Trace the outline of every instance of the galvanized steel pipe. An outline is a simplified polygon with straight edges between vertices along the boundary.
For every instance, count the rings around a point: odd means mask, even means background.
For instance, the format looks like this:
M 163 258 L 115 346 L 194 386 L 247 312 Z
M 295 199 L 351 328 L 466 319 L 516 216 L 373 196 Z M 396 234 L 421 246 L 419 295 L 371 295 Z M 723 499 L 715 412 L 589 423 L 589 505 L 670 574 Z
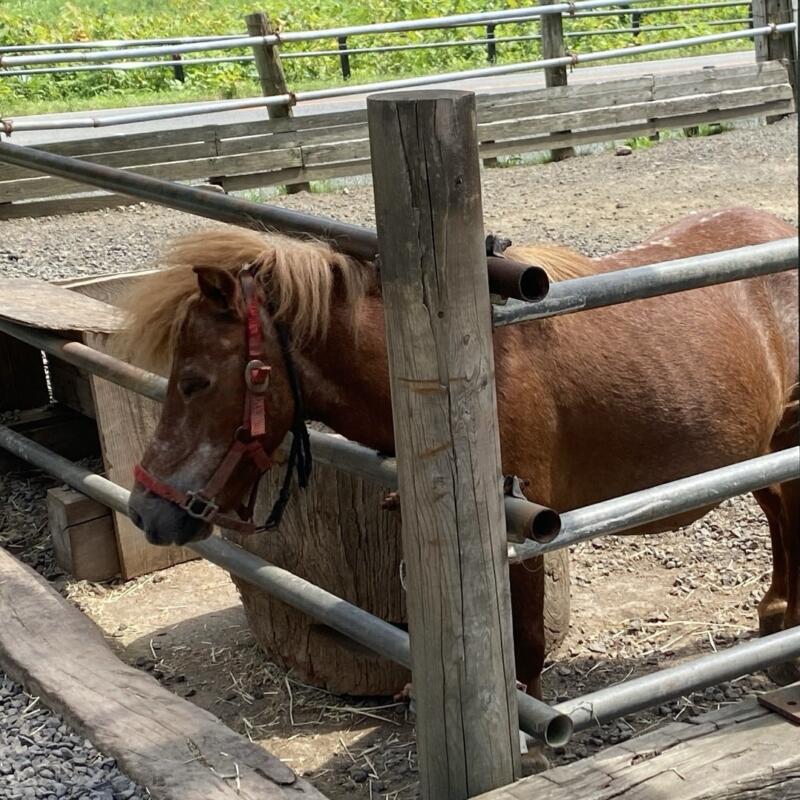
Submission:
M 800 626 L 725 649 L 652 674 L 620 683 L 572 700 L 558 704 L 553 708 L 571 717 L 576 731 L 582 731 L 644 709 L 662 704 L 699 690 L 755 672 L 800 656 Z
M 568 13 L 580 10 L 611 6 L 627 6 L 642 0 L 580 0 L 573 3 L 568 2 L 499 11 L 455 15 L 324 29 L 313 31 L 289 31 L 263 36 L 222 37 L 206 41 L 189 42 L 185 44 L 147 47 L 100 52 L 22 56 L 5 56 L 0 58 L 0 66 L 10 66 L 55 63 L 67 61 L 95 61 L 164 55 L 248 47 L 260 45 L 274 46 L 289 42 L 309 41 L 330 38 L 471 26 L 488 23 L 512 22 L 522 18 L 533 18 L 549 14 Z
M 425 86 L 454 81 L 512 74 L 550 67 L 568 66 L 672 49 L 783 32 L 795 31 L 796 23 L 785 23 L 671 41 L 521 63 L 367 84 L 308 91 L 279 95 L 200 103 L 180 108 L 169 107 L 162 109 L 101 116 L 55 120 L 42 120 L 32 119 L 16 122 L 12 119 L 0 120 L 0 132 L 67 129 L 104 127 L 162 119 L 168 119 L 223 112 L 230 110 L 273 106 L 359 94 Z
M 602 536 L 622 532 L 688 511 L 717 504 L 727 499 L 789 480 L 800 478 L 800 447 L 795 447 L 751 459 L 608 500 L 561 514 L 561 532 L 556 540 L 548 542 L 529 542 L 508 545 L 511 562 L 521 561 L 557 549 Z
M 272 564 L 222 538 L 213 537 L 186 545 L 205 558 L 382 656 L 411 669 L 410 637 L 406 632 L 286 570 Z M 86 495 L 123 514 L 128 514 L 129 491 L 56 454 L 5 426 L 0 425 L 0 446 L 22 459 L 50 473 Z M 563 746 L 569 739 L 573 726 L 566 715 L 553 711 L 552 707 L 517 690 L 520 729 L 527 734 L 555 746 Z
M 513 302 L 493 308 L 494 324 L 498 326 L 524 322 L 683 291 L 798 268 L 798 241 L 796 237 L 776 241 L 644 266 L 610 271 L 551 284 L 547 297 L 541 301 L 530 303 Z

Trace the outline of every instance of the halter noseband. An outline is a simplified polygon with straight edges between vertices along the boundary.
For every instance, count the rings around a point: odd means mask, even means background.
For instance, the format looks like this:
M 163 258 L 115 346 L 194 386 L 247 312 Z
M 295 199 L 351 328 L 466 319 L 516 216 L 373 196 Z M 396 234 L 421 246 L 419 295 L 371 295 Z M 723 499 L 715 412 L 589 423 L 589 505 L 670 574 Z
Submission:
M 300 487 L 305 488 L 310 477 L 311 465 L 310 441 L 306 426 L 299 381 L 291 355 L 289 337 L 285 327 L 279 323 L 275 325 L 295 404 L 295 412 L 291 429 L 293 436 L 284 480 L 278 497 L 264 526 L 256 526 L 252 520 L 260 478 L 274 465 L 272 455 L 264 446 L 268 423 L 266 393 L 269 386 L 271 367 L 265 363 L 264 341 L 260 317 L 261 304 L 253 273 L 246 267 L 240 271 L 239 279 L 246 305 L 246 336 L 248 361 L 244 371 L 245 394 L 242 424 L 234 435 L 234 441 L 204 488 L 197 491 L 183 491 L 151 474 L 139 463 L 134 468 L 134 479 L 151 492 L 175 504 L 192 517 L 246 534 L 267 530 L 278 525 L 290 496 L 292 474 L 296 470 Z M 237 509 L 238 519 L 221 514 L 215 499 L 223 489 L 240 462 L 248 458 L 257 468 L 258 476 L 251 489 L 249 501 Z

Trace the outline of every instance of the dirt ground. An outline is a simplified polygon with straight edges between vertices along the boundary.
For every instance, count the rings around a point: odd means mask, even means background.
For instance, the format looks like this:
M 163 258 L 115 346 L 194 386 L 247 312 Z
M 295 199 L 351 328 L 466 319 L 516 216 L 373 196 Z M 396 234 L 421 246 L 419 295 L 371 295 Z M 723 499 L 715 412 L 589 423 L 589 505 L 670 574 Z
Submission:
M 34 472 L 0 476 L 0 542 L 54 580 L 105 632 L 121 658 L 151 672 L 174 691 L 217 715 L 233 728 L 263 744 L 333 799 L 354 798 L 405 800 L 418 796 L 415 738 L 406 705 L 389 698 L 341 698 L 304 686 L 270 663 L 251 638 L 234 585 L 223 571 L 205 562 L 192 562 L 124 584 L 95 585 L 58 576 L 47 541 L 44 491 L 53 481 Z M 755 607 L 767 585 L 770 567 L 768 530 L 762 514 L 751 497 L 728 502 L 691 527 L 656 538 L 609 537 L 572 548 L 572 626 L 566 641 L 548 660 L 545 677 L 546 700 L 562 700 L 750 638 L 756 625 Z M 767 127 L 748 127 L 712 137 L 673 140 L 622 158 L 609 151 L 560 163 L 486 170 L 483 189 L 488 229 L 509 235 L 519 243 L 551 239 L 596 254 L 628 245 L 691 211 L 741 204 L 767 209 L 797 223 L 796 119 Z M 97 264 L 124 270 L 148 265 L 155 247 L 166 238 L 200 222 L 176 213 L 136 207 L 63 219 L 5 223 L 0 228 L 0 260 L 6 252 L 21 274 L 55 275 L 67 265 Z M 567 749 L 549 754 L 555 763 L 569 762 L 658 725 L 725 705 L 770 685 L 765 675 L 754 675 L 576 736 Z M 301 194 L 278 199 L 281 204 L 362 223 L 371 222 L 371 189 L 354 185 L 324 194 Z M 131 244 L 122 251 L 109 249 L 114 240 Z

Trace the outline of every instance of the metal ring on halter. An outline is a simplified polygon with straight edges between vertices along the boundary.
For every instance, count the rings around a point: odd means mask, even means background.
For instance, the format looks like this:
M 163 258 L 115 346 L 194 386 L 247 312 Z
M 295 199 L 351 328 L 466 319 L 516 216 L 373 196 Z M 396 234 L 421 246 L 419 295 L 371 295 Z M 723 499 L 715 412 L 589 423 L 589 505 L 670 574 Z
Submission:
M 255 394 L 263 394 L 267 391 L 270 380 L 271 368 L 258 359 L 254 359 L 249 362 L 245 368 L 245 382 L 248 389 Z M 253 377 L 254 372 L 264 376 L 259 379 Z
M 199 492 L 194 492 L 190 491 L 186 493 L 187 499 L 182 507 L 188 515 L 206 522 L 211 522 L 213 518 L 219 510 L 219 506 L 212 500 L 205 497 Z M 195 509 L 198 504 L 200 509 Z

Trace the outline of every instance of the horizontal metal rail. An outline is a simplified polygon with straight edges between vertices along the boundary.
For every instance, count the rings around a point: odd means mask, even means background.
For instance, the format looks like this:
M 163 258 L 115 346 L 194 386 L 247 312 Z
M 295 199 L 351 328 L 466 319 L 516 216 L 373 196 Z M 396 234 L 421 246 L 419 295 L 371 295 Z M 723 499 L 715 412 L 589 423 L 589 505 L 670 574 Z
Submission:
M 644 266 L 611 271 L 553 283 L 545 299 L 533 303 L 509 302 L 493 309 L 494 325 L 499 326 L 513 324 L 613 305 L 798 268 L 798 241 L 796 237 L 776 241 Z
M 254 56 L 240 56 L 148 61 L 119 62 L 107 64 L 100 64 L 6 70 L 0 69 L 0 78 L 50 74 L 69 74 L 86 72 L 114 70 L 129 71 L 140 69 L 182 67 L 231 63 L 254 63 Z M 499 36 L 491 38 L 477 38 L 462 40 L 445 40 L 436 42 L 310 51 L 282 51 L 281 60 L 320 57 L 340 57 L 344 55 L 374 54 L 456 47 L 511 43 L 541 40 L 541 33 L 515 36 Z M 687 23 L 660 24 L 635 27 L 571 31 L 566 29 L 563 34 L 564 38 L 581 38 L 602 35 L 610 35 L 684 29 L 688 27 Z M 712 26 L 730 25 L 751 22 L 751 18 L 709 21 L 702 23 Z
M 55 63 L 67 61 L 95 61 L 164 55 L 265 45 L 272 46 L 294 42 L 353 36 L 472 26 L 477 24 L 509 22 L 522 18 L 529 19 L 545 15 L 558 14 L 613 5 L 627 6 L 643 0 L 579 0 L 573 3 L 568 2 L 506 10 L 456 15 L 325 29 L 314 31 L 289 31 L 261 36 L 245 36 L 167 46 L 157 46 L 84 53 L 63 53 L 43 55 L 0 56 L 0 66 L 12 66 Z
M 293 235 L 309 235 L 326 240 L 341 252 L 363 260 L 373 261 L 378 251 L 377 235 L 374 230 L 323 217 L 319 217 L 187 186 L 32 148 L 0 142 L 0 162 L 6 162 L 134 197 L 222 222 L 258 230 L 271 227 Z M 509 259 L 487 258 L 487 272 L 490 291 L 503 296 L 537 300 L 545 296 L 550 287 L 545 270 L 539 266 L 520 264 Z
M 160 402 L 166 398 L 167 379 L 134 366 L 78 342 L 70 341 L 46 332 L 0 318 L 0 332 L 5 333 L 106 380 Z M 372 480 L 390 489 L 396 489 L 398 484 L 396 460 L 338 435 L 309 430 L 313 457 L 319 462 L 365 479 Z M 552 512 L 528 501 L 507 496 L 506 501 L 508 534 L 515 539 L 538 536 L 544 528 L 553 529 Z M 287 437 L 280 447 L 283 453 L 288 454 L 291 438 Z
M 800 656 L 800 626 L 731 647 L 645 676 L 626 681 L 557 705 L 553 708 L 572 717 L 575 731 L 582 731 L 644 709 L 662 704 L 700 690 L 762 670 Z
M 28 147 L 0 141 L 0 163 L 4 162 L 96 187 L 108 191 L 119 193 L 217 221 L 254 229 L 276 229 L 292 235 L 309 235 L 329 241 L 340 251 L 357 258 L 368 260 L 374 259 L 378 249 L 376 231 L 336 220 L 306 214 L 187 186 Z
M 354 95 L 425 86 L 461 80 L 513 74 L 551 67 L 566 66 L 595 62 L 712 43 L 794 31 L 797 25 L 793 22 L 738 30 L 683 39 L 594 52 L 513 64 L 372 83 L 275 95 L 197 103 L 178 108 L 170 107 L 153 110 L 64 119 L 41 119 L 33 118 L 25 120 L 0 119 L 0 133 L 4 132 L 8 135 L 15 131 L 53 130 L 104 127 L 224 112 L 230 110 L 265 107 Z
M 542 543 L 533 541 L 509 545 L 509 557 L 513 563 L 602 536 L 618 533 L 659 521 L 682 513 L 718 504 L 724 500 L 786 481 L 800 478 L 800 446 L 751 459 L 649 488 L 571 511 L 560 513 L 561 531 L 555 541 Z
M 222 42 L 242 38 L 240 33 L 231 34 L 121 40 L 101 40 L 82 42 L 41 43 L 0 46 L 0 55 L 16 53 L 71 50 L 107 49 L 137 47 L 148 45 L 170 45 L 211 41 Z M 726 0 L 722 2 L 683 4 L 636 9 L 635 13 L 642 15 L 715 8 L 748 6 L 749 2 L 741 2 L 737 0 Z M 624 8 L 607 9 L 609 10 L 564 12 L 570 19 L 596 15 L 619 16 L 627 12 Z M 490 22 L 497 24 L 522 22 L 538 18 L 538 15 L 520 18 L 483 20 L 475 24 Z M 352 32 L 338 35 L 356 35 Z M 370 31 L 370 33 L 381 33 L 384 31 Z M 285 41 L 283 33 L 280 40 Z
M 208 560 L 382 656 L 407 668 L 411 668 L 410 638 L 407 633 L 376 616 L 289 572 L 270 563 L 222 538 L 213 537 L 186 545 Z M 5 426 L 0 425 L 0 447 L 55 476 L 77 490 L 120 513 L 127 515 L 130 491 L 56 454 Z M 568 716 L 554 711 L 549 705 L 517 690 L 520 730 L 557 748 L 566 744 L 571 735 L 572 725 Z

